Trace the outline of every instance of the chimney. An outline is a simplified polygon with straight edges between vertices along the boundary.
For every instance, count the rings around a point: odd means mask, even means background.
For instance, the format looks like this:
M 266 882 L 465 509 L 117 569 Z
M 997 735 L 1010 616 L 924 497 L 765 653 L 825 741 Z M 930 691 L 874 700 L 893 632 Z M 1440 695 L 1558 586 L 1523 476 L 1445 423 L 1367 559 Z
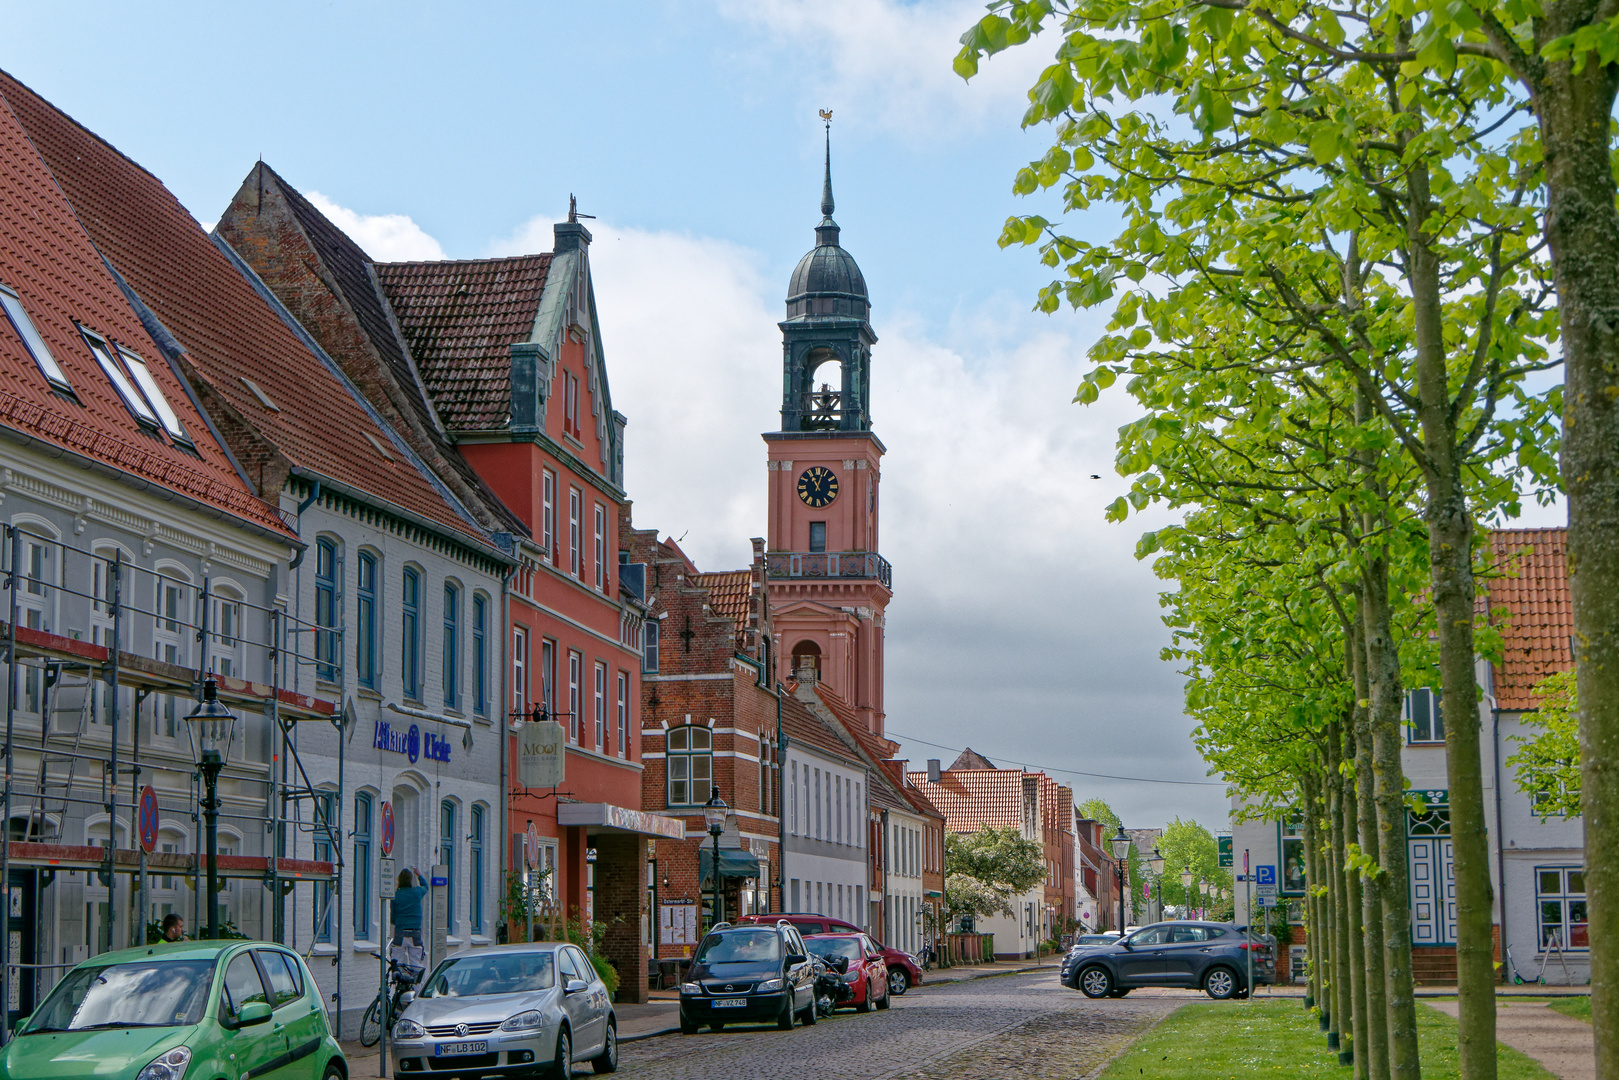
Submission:
M 808 654 L 801 654 L 798 658 L 799 664 L 795 674 L 797 681 L 802 685 L 808 686 L 815 684 L 818 680 L 818 675 L 815 656 Z
M 939 783 L 941 778 L 940 759 L 927 759 L 927 771 L 929 781 L 933 783 Z

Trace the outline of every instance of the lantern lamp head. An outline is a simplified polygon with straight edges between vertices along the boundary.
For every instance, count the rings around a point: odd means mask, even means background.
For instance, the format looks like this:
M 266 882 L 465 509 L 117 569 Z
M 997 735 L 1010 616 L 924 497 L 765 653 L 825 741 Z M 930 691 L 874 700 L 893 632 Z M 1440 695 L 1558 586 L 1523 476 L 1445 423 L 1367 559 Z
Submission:
M 195 735 L 195 744 L 204 756 L 213 751 L 222 759 L 228 758 L 237 717 L 217 698 L 217 681 L 210 675 L 204 681 L 202 698 L 196 707 L 186 719 Z
M 717 836 L 723 832 L 726 817 L 729 808 L 720 795 L 719 787 L 715 784 L 712 788 L 711 798 L 703 806 L 704 819 L 710 834 Z
M 1165 860 L 1160 851 L 1155 847 L 1148 861 L 1152 872 L 1154 876 L 1161 876 L 1164 868 Z
M 1122 861 L 1127 858 L 1132 846 L 1132 841 L 1121 822 L 1116 833 L 1111 839 L 1111 848 L 1116 859 Z

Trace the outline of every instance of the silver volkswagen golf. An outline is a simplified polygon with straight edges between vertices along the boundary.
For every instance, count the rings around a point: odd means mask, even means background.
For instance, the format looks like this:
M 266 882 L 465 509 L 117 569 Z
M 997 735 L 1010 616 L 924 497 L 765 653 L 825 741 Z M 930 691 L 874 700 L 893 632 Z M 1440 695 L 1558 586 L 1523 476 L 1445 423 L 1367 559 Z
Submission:
M 536 943 L 489 947 L 459 952 L 443 961 L 426 980 L 419 995 L 410 1000 L 393 1030 L 391 1051 L 396 1077 L 430 1074 L 436 1078 L 535 1075 L 557 1078 L 571 1076 L 573 1062 L 589 1061 L 597 1073 L 615 1072 L 618 1062 L 616 1019 L 607 989 L 583 951 L 568 943 Z

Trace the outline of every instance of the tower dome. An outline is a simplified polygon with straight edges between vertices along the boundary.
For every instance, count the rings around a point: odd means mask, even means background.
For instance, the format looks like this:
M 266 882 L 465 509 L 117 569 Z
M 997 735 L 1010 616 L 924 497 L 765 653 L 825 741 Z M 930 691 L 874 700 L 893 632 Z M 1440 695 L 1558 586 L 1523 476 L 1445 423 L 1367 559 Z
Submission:
M 830 150 L 828 141 L 821 208 L 823 219 L 815 229 L 817 244 L 798 263 L 790 279 L 787 301 L 787 320 L 793 322 L 809 319 L 850 318 L 865 322 L 869 315 L 869 299 L 863 276 L 853 257 L 839 245 L 839 227 L 833 219 L 834 204 L 830 174 Z

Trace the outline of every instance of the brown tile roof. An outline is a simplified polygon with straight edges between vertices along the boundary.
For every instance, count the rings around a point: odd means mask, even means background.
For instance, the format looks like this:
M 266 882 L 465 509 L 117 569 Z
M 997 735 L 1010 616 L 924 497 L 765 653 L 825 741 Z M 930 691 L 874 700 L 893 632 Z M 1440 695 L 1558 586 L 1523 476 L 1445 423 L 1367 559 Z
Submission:
M 893 757 L 898 749 L 898 743 L 871 732 L 862 720 L 839 695 L 833 692 L 823 683 L 817 682 L 814 688 L 818 698 L 840 723 L 851 739 L 856 740 L 873 759 L 882 760 Z
M 961 752 L 952 764 L 948 767 L 948 771 L 972 769 L 997 769 L 995 765 L 982 755 L 968 747 Z
M 709 608 L 712 614 L 744 624 L 749 614 L 749 601 L 751 596 L 752 574 L 747 569 L 737 571 L 698 573 L 691 576 L 692 585 L 710 590 Z
M 827 724 L 806 705 L 789 694 L 783 694 L 781 700 L 781 715 L 783 732 L 791 740 L 814 748 L 856 768 L 862 766 L 857 755 Z
M 125 157 L 6 74 L 0 72 L 0 93 L 9 103 L 98 248 L 185 349 L 196 370 L 245 422 L 293 463 L 403 509 L 456 535 L 487 545 L 486 536 L 456 510 L 364 406 L 353 389 L 309 349 L 156 177 Z M 279 411 L 266 409 L 242 379 L 258 384 Z M 389 450 L 390 461 L 377 449 L 377 444 Z
M 1489 541 L 1495 572 L 1485 583 L 1491 622 L 1502 630 L 1502 659 L 1494 668 L 1494 691 L 1499 709 L 1528 710 L 1539 704 L 1532 692 L 1534 686 L 1550 674 L 1569 669 L 1574 663 L 1570 650 L 1574 627 L 1566 573 L 1566 532 L 1565 528 L 1493 530 Z
M 945 771 L 937 784 L 929 781 L 926 772 L 909 772 L 908 779 L 945 815 L 947 828 L 958 833 L 976 832 L 985 826 L 1023 829 L 1023 773 L 1019 770 L 1001 769 Z
M 13 289 L 73 389 L 75 401 L 52 390 L 10 323 L 0 314 L 0 423 L 224 511 L 289 539 L 293 536 L 273 507 L 254 496 L 237 472 L 111 274 L 3 94 L 7 87 L 0 87 L 0 281 Z M 195 456 L 139 426 L 95 361 L 75 325 L 76 321 L 124 346 L 144 360 L 197 451 Z
M 530 339 L 551 262 L 550 253 L 502 259 L 377 263 L 375 269 L 435 406 L 446 427 L 453 430 L 503 430 L 509 422 L 511 345 Z

